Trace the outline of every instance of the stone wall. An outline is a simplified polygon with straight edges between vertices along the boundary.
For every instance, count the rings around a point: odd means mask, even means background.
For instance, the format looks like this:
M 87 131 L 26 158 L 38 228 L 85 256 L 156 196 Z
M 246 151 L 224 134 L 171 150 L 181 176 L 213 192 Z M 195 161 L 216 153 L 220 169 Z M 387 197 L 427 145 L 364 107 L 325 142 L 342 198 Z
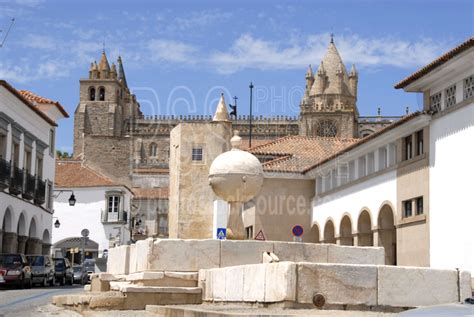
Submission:
M 325 263 L 370 264 L 376 265 L 384 263 L 384 248 L 364 247 L 348 247 L 324 244 L 245 240 L 241 241 L 207 239 L 206 240 L 158 239 L 148 239 L 136 242 L 133 246 L 120 246 L 119 250 L 109 251 L 108 262 L 113 264 L 108 269 L 108 273 L 117 274 L 135 273 L 129 268 L 136 268 L 136 272 L 153 271 L 185 271 L 196 272 L 201 269 L 205 269 L 262 263 L 263 252 L 273 252 L 282 261 Z M 127 251 L 130 255 L 130 263 L 123 262 L 123 257 L 127 255 Z M 130 247 L 130 251 L 123 250 Z
M 203 301 L 276 303 L 284 302 L 314 307 L 314 295 L 319 294 L 324 297 L 325 302 L 321 309 L 360 309 L 381 310 L 389 308 L 402 308 L 434 305 L 459 302 L 471 296 L 470 274 L 464 271 L 431 269 L 427 268 L 399 267 L 380 265 L 363 265 L 324 263 L 282 262 L 278 263 L 246 265 L 204 270 L 199 271 L 199 284 L 203 289 Z
M 88 135 L 84 137 L 84 161 L 86 165 L 95 170 L 118 182 L 131 187 L 131 180 L 130 176 L 132 172 L 131 157 L 130 153 L 132 153 L 132 143 L 129 138 L 98 136 Z
M 181 124 L 172 130 L 171 135 L 170 175 L 169 210 L 169 237 L 174 238 L 212 238 L 213 222 L 213 201 L 217 199 L 209 184 L 208 177 L 210 165 L 217 156 L 230 149 L 231 123 L 216 122 L 203 124 Z M 202 161 L 192 161 L 192 151 L 193 147 L 202 147 L 203 155 Z

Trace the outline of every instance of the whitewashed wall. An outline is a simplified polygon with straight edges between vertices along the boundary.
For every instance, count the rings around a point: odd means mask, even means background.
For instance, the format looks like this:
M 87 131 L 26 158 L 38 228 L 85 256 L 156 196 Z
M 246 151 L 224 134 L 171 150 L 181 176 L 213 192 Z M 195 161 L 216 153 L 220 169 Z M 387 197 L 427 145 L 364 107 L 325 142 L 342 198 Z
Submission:
M 325 196 L 321 199 L 318 195 L 313 203 L 312 222 L 319 224 L 320 234 L 320 239 L 324 240 L 324 227 L 328 219 L 332 219 L 334 223 L 336 236 L 339 236 L 340 223 L 342 218 L 345 214 L 349 214 L 351 219 L 353 232 L 357 229 L 357 223 L 359 215 L 364 208 L 370 212 L 372 227 L 376 225 L 379 211 L 384 204 L 388 202 L 393 206 L 396 206 L 396 196 L 397 192 L 396 183 L 396 171 L 390 171 L 378 176 L 370 178 L 365 181 L 359 183 Z
M 473 188 L 474 174 L 474 104 L 470 104 L 456 111 L 434 120 L 430 126 L 430 236 L 430 256 L 431 266 L 437 268 L 456 268 L 467 269 L 474 273 L 474 241 L 473 237 L 474 217 L 474 192 Z
M 120 233 L 120 238 L 121 244 L 128 244 L 130 240 L 130 232 L 128 226 L 116 223 L 110 224 L 102 224 L 102 212 L 106 207 L 106 191 L 125 191 L 124 200 L 124 210 L 128 212 L 128 217 L 130 217 L 130 207 L 131 193 L 123 187 L 90 187 L 88 188 L 67 188 L 73 190 L 77 201 L 75 206 L 69 206 L 68 200 L 70 196 L 69 192 L 62 193 L 55 201 L 55 211 L 54 216 L 58 218 L 61 224 L 60 228 L 53 228 L 52 240 L 53 244 L 64 239 L 74 237 L 80 237 L 82 229 L 87 228 L 90 232 L 89 238 L 99 244 L 99 256 L 101 256 L 103 249 L 109 249 L 109 235 L 116 236 Z

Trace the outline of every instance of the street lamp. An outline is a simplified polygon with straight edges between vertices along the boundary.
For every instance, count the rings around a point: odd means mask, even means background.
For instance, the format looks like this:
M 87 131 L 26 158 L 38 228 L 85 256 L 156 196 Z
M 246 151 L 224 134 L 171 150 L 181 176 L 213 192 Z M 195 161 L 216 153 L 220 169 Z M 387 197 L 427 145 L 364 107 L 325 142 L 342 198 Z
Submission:
M 54 199 L 55 198 L 57 198 L 64 192 L 71 192 L 71 195 L 69 199 L 68 198 L 69 206 L 74 206 L 76 202 L 76 199 L 73 191 L 71 190 L 55 190 L 53 191 L 57 194 L 53 194 Z
M 59 228 L 61 224 L 60 223 L 58 218 L 56 217 L 53 217 L 54 220 L 56 218 L 56 222 L 55 220 L 54 225 L 55 228 Z

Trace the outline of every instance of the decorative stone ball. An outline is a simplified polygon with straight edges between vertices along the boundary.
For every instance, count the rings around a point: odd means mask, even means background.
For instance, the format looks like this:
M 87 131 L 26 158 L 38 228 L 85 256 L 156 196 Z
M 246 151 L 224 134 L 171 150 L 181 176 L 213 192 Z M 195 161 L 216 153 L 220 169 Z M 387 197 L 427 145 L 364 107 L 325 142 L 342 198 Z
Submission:
M 209 182 L 216 195 L 228 202 L 246 202 L 250 200 L 258 194 L 261 188 L 263 181 L 263 170 L 261 164 L 257 158 L 250 153 L 239 149 L 241 139 L 236 130 L 231 140 L 232 150 L 221 154 L 215 158 L 211 165 L 209 173 Z

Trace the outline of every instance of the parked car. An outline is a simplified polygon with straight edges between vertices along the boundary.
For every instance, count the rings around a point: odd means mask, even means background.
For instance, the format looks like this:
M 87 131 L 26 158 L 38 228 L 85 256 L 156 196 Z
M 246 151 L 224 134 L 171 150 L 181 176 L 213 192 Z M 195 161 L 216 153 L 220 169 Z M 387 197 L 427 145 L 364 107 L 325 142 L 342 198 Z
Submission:
M 85 259 L 84 262 L 84 268 L 87 273 L 88 277 L 88 281 L 92 280 L 91 279 L 92 274 L 95 273 L 95 259 Z
M 0 285 L 8 285 L 12 284 L 22 288 L 30 288 L 32 284 L 31 268 L 28 262 L 26 257 L 22 254 L 0 254 Z
M 62 285 L 69 284 L 69 285 L 73 285 L 74 279 L 74 275 L 73 270 L 68 259 L 66 258 L 54 258 L 55 268 L 54 267 L 55 273 L 55 280 L 59 282 L 61 286 Z
M 45 255 L 27 255 L 27 259 L 30 264 L 32 272 L 32 284 L 39 284 L 43 286 L 47 286 L 48 284 L 52 286 L 55 284 L 55 280 L 54 263 L 51 256 Z
M 73 266 L 74 278 L 74 283 L 77 283 L 83 285 L 87 283 L 88 281 L 88 276 L 87 272 L 82 265 L 75 265 Z

